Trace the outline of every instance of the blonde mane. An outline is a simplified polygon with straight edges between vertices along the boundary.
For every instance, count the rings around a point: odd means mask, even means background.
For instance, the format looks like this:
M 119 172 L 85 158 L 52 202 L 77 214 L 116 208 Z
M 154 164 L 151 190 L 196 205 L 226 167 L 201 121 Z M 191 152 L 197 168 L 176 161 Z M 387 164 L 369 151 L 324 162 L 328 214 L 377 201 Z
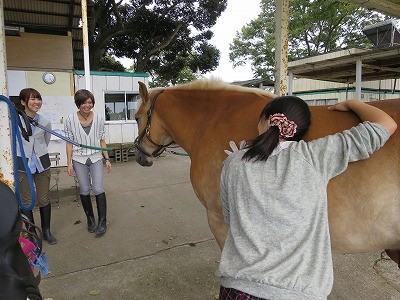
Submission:
M 199 79 L 194 81 L 187 83 L 169 87 L 165 88 L 167 90 L 224 90 L 231 91 L 246 92 L 246 93 L 250 92 L 261 96 L 265 96 L 271 98 L 275 98 L 278 96 L 268 91 L 257 88 L 253 88 L 240 86 L 226 83 L 222 81 L 217 80 L 203 79 Z M 163 88 L 155 88 L 151 91 L 157 91 Z

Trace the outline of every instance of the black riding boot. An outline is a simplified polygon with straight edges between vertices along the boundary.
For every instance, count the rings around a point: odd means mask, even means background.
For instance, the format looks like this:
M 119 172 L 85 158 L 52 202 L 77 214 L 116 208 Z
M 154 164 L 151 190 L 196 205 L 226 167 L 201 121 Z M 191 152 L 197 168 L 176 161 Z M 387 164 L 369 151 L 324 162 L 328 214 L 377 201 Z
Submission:
M 51 203 L 47 205 L 39 208 L 40 210 L 41 224 L 43 235 L 43 239 L 47 241 L 50 245 L 56 244 L 58 242 L 56 238 L 51 234 L 50 230 L 51 210 Z
M 104 192 L 100 194 L 95 196 L 96 198 L 97 207 L 98 213 L 98 225 L 95 231 L 96 235 L 96 237 L 101 237 L 106 232 L 107 228 L 106 222 L 107 206 L 105 193 Z
M 96 226 L 95 221 L 92 204 L 90 195 L 80 195 L 82 206 L 87 217 L 87 228 L 90 233 L 91 233 L 95 232 Z

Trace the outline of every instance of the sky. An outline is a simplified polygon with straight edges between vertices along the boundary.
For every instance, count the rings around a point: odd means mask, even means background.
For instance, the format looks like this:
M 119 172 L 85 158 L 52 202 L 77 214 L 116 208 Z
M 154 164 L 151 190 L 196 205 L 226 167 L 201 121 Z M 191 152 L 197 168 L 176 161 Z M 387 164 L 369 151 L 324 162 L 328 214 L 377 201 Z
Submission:
M 233 68 L 232 63 L 229 62 L 229 45 L 233 40 L 237 32 L 241 30 L 241 28 L 257 17 L 261 11 L 259 0 L 249 0 L 245 1 L 241 0 L 228 0 L 228 4 L 226 9 L 218 19 L 216 25 L 211 28 L 214 33 L 214 37 L 210 41 L 210 43 L 216 46 L 221 52 L 219 67 L 214 71 L 205 75 L 206 78 L 210 78 L 211 76 L 219 78 L 226 82 L 252 79 L 253 77 L 250 64 L 243 66 Z
M 257 17 L 261 11 L 260 6 L 260 0 L 228 0 L 228 6 L 218 19 L 216 25 L 210 29 L 214 32 L 214 36 L 210 41 L 210 43 L 217 47 L 221 53 L 219 67 L 214 71 L 206 74 L 204 77 L 208 78 L 213 77 L 218 78 L 226 82 L 229 82 L 243 80 L 248 80 L 253 78 L 250 65 L 233 68 L 232 64 L 229 61 L 229 45 L 233 40 L 237 32 L 241 30 L 241 28 Z M 119 59 L 126 69 L 131 66 L 131 61 L 128 59 Z

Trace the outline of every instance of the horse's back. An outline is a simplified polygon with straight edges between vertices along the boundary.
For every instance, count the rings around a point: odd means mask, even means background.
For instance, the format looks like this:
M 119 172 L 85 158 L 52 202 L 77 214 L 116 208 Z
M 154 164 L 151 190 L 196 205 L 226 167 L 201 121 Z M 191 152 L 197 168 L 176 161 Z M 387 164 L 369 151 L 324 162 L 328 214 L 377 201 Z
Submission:
M 400 133 L 398 129 L 385 145 L 368 159 L 354 163 L 350 163 L 346 171 L 331 180 L 328 186 L 328 193 L 329 217 L 333 250 L 339 252 L 359 252 L 385 249 L 396 249 L 400 247 L 400 158 L 399 154 L 400 140 Z M 353 113 L 348 113 L 329 111 L 324 107 L 312 107 L 313 121 L 307 139 L 314 139 L 348 129 L 360 122 L 359 118 Z M 400 99 L 369 103 L 387 113 L 400 125 Z
M 390 139 L 384 147 L 373 154 L 369 159 L 350 164 L 346 171 L 329 182 L 328 189 L 328 204 L 330 228 L 333 251 L 347 253 L 400 248 L 400 165 L 399 159 L 400 135 L 399 130 Z M 194 126 L 188 126 L 184 130 L 190 131 L 196 137 L 190 147 L 191 161 L 191 180 L 196 193 L 209 212 L 213 211 L 221 217 L 219 194 L 220 173 L 226 156 L 223 150 L 229 148 L 229 141 L 251 140 L 257 136 L 257 126 L 262 108 L 272 98 L 249 91 L 212 91 L 197 92 L 195 100 L 207 103 L 197 106 L 196 114 L 192 118 L 198 120 L 201 113 L 202 121 Z M 353 112 L 340 112 L 327 110 L 327 107 L 311 107 L 312 124 L 305 140 L 310 140 L 343 131 L 356 125 L 361 121 Z M 370 104 L 380 108 L 390 115 L 400 124 L 400 100 L 386 100 Z M 179 95 L 183 102 L 194 95 L 192 90 L 185 95 Z M 200 110 L 201 105 L 208 108 L 206 112 Z M 185 111 L 190 111 L 190 105 Z
M 346 253 L 361 252 L 391 248 L 395 249 L 400 248 L 400 157 L 399 153 L 400 143 L 400 129 L 394 133 L 386 144 L 379 150 L 371 155 L 369 159 L 349 164 L 346 171 L 329 182 L 328 191 L 329 218 L 331 231 L 332 245 L 334 251 Z M 312 124 L 305 140 L 310 140 L 341 132 L 358 124 L 360 120 L 353 112 L 341 112 L 328 110 L 326 106 L 310 107 L 312 115 Z M 239 124 L 234 124 L 237 120 L 225 120 L 236 129 L 236 133 L 219 133 L 226 148 L 230 139 L 234 137 L 235 141 L 253 138 L 257 135 L 256 127 L 261 109 L 269 100 L 259 99 L 262 104 L 256 101 L 247 102 L 253 109 L 247 107 L 241 117 L 240 125 L 244 129 L 239 129 Z M 400 99 L 374 102 L 368 103 L 388 113 L 396 122 L 400 125 Z

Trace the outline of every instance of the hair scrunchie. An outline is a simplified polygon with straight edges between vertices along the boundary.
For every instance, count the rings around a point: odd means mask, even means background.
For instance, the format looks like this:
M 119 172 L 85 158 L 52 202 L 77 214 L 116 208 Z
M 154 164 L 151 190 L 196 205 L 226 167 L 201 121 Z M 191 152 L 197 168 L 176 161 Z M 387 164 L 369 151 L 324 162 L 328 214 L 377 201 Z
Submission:
M 269 118 L 269 126 L 276 126 L 280 129 L 279 130 L 280 137 L 285 138 L 289 138 L 294 136 L 294 135 L 297 131 L 297 124 L 292 121 L 288 120 L 286 116 L 285 115 L 280 113 L 275 113 L 277 114 L 270 115 Z

